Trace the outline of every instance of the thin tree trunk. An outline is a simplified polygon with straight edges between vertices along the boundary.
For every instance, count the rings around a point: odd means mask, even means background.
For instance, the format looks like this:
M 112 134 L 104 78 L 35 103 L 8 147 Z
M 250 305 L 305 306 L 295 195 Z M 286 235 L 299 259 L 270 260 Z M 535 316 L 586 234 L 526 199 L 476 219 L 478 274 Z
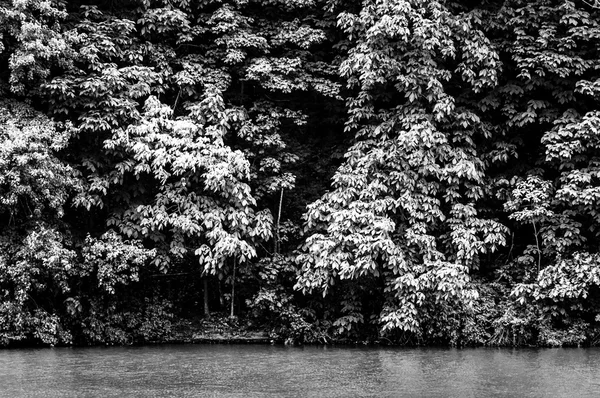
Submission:
M 231 295 L 230 314 L 230 318 L 233 318 L 235 314 L 234 313 L 235 292 L 235 282 L 236 270 L 237 260 L 238 259 L 234 258 L 233 263 L 232 282 Z
M 206 275 L 203 279 L 203 296 L 204 314 L 207 319 L 210 319 L 211 315 L 210 314 L 209 304 L 208 283 L 208 278 Z
M 282 207 L 282 203 L 283 199 L 284 190 L 282 187 L 280 194 L 278 212 L 275 230 L 275 239 L 274 250 L 274 254 L 279 254 L 280 244 L 280 223 Z
M 218 294 L 219 298 L 220 310 L 224 309 L 226 306 L 226 304 L 224 300 L 222 285 L 222 282 L 219 278 L 217 286 L 218 288 Z
M 538 256 L 537 269 L 538 274 L 540 273 L 541 265 L 541 250 L 538 237 L 538 233 L 535 222 L 533 220 L 532 224 L 533 224 L 535 240 L 536 240 L 536 244 Z

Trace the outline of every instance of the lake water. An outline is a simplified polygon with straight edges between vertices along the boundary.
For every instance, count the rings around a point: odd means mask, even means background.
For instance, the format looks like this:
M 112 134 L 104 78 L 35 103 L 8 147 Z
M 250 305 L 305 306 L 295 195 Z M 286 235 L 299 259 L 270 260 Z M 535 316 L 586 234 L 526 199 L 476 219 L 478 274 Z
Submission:
M 415 349 L 370 347 L 366 348 L 338 347 L 298 347 L 251 345 L 169 345 L 140 347 L 14 349 L 0 350 L 0 397 L 478 397 L 600 397 L 600 349 L 493 349 L 489 348 L 457 349 L 431 348 Z

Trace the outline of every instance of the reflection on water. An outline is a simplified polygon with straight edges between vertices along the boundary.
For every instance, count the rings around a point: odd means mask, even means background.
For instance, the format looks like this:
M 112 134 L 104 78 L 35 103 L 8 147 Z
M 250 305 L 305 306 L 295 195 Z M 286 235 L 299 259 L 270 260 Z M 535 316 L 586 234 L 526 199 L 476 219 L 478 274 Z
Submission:
M 123 348 L 69 348 L 0 350 L 0 396 L 5 397 L 232 397 L 399 397 L 481 397 L 500 396 L 523 397 L 600 397 L 600 349 L 445 349 L 437 348 L 415 349 L 387 348 L 305 347 L 231 345 L 183 345 Z

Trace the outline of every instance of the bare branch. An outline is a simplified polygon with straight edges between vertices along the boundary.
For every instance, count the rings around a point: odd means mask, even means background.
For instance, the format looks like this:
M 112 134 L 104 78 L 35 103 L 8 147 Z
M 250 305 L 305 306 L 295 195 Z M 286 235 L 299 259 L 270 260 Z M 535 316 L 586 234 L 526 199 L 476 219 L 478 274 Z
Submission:
M 582 2 L 591 7 L 596 9 L 600 9 L 600 0 L 594 0 L 593 3 L 590 2 L 586 0 L 582 0 Z

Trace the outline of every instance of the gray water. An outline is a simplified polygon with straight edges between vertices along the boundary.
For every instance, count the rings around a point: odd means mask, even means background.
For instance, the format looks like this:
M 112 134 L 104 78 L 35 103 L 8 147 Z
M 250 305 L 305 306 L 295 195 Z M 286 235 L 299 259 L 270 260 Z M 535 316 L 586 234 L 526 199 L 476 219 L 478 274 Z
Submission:
M 495 396 L 528 397 L 600 397 L 600 349 L 453 349 L 431 348 L 422 349 L 323 347 L 295 347 L 252 345 L 182 345 L 169 346 L 98 348 L 60 348 L 0 350 L 0 397 L 305 397 L 491 397 Z

